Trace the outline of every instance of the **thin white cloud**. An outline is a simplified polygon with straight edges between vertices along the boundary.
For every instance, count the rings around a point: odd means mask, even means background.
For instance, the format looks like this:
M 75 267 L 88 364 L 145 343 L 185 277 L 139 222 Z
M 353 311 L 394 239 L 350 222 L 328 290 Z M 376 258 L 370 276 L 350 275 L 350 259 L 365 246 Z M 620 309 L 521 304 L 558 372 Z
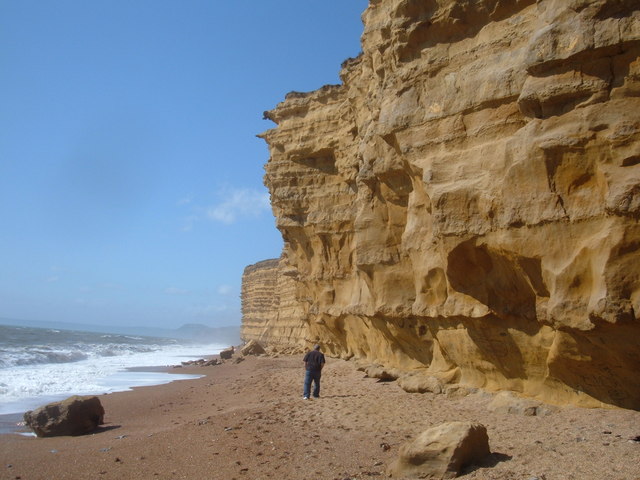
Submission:
M 185 295 L 189 293 L 189 291 L 188 290 L 175 287 L 167 287 L 169 288 L 165 288 L 164 293 L 170 295 Z
M 268 193 L 250 189 L 224 189 L 220 195 L 225 198 L 221 202 L 206 209 L 206 215 L 209 219 L 230 225 L 242 217 L 256 217 L 260 215 L 264 212 L 270 210 L 269 194 Z
M 220 199 L 217 203 L 205 207 L 193 203 L 192 197 L 186 197 L 178 202 L 179 205 L 187 205 L 191 211 L 189 215 L 183 217 L 181 231 L 188 232 L 192 231 L 198 222 L 208 220 L 230 225 L 243 218 L 251 217 L 255 218 L 271 210 L 269 196 L 268 192 L 260 190 L 248 188 L 241 188 L 221 187 L 216 195 Z
M 194 225 L 199 219 L 200 218 L 196 215 L 190 215 L 186 217 L 185 216 L 183 226 L 181 230 L 185 232 L 188 232 L 192 230 Z
M 228 285 L 221 285 L 217 288 L 217 292 L 219 295 L 226 296 L 232 293 L 232 287 Z
M 193 200 L 193 196 L 191 195 L 189 195 L 178 200 L 177 205 L 181 206 L 184 205 L 190 204 Z
M 43 280 L 47 283 L 54 283 L 60 281 L 60 279 L 59 274 L 63 272 L 63 269 L 57 265 L 53 265 L 49 267 L 50 272 L 48 276 Z

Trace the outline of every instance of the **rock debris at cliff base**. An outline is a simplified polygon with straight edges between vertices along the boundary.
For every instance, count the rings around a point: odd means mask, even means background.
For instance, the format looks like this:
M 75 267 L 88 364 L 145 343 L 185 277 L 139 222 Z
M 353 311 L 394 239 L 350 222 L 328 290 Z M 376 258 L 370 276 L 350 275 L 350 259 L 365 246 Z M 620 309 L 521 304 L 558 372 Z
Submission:
M 495 391 L 510 390 L 553 403 L 640 409 L 640 92 L 640 4 L 610 0 L 438 1 L 381 0 L 370 3 L 363 15 L 362 55 L 343 64 L 341 85 L 289 96 L 266 116 L 278 125 L 262 134 L 271 149 L 265 177 L 277 222 L 285 243 L 283 257 L 245 275 L 243 337 L 299 349 L 319 340 L 330 354 L 437 377 L 443 381 Z

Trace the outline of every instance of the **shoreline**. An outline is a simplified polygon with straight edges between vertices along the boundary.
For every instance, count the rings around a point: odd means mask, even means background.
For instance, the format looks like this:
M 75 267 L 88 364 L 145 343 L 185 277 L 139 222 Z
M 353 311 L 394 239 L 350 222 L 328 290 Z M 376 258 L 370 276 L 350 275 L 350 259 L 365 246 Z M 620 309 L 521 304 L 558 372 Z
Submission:
M 584 409 L 569 406 L 540 417 L 494 412 L 487 408 L 493 396 L 483 392 L 459 398 L 432 394 L 409 394 L 400 389 L 395 382 L 380 382 L 357 371 L 354 363 L 328 358 L 322 380 L 321 399 L 302 401 L 302 355 L 283 357 L 249 357 L 237 364 L 229 362 L 219 366 L 179 368 L 180 373 L 205 374 L 200 378 L 141 388 L 99 396 L 105 409 L 105 426 L 93 434 L 80 437 L 33 438 L 12 434 L 0 435 L 0 479 L 25 480 L 103 478 L 158 479 L 193 478 L 224 479 L 361 479 L 386 477 L 386 467 L 395 459 L 401 445 L 429 427 L 455 420 L 482 422 L 487 428 L 492 455 L 481 465 L 469 468 L 460 479 L 508 480 L 537 478 L 634 480 L 640 477 L 640 467 L 631 460 L 640 456 L 640 443 L 632 439 L 640 433 L 640 412 L 618 409 Z
M 188 380 L 193 380 L 201 377 L 203 375 L 193 374 L 188 374 L 181 371 L 182 365 L 160 365 L 158 366 L 145 366 L 127 367 L 115 374 L 140 373 L 162 374 L 157 383 L 123 386 L 122 389 L 118 389 L 111 392 L 106 392 L 91 394 L 84 394 L 81 396 L 96 396 L 100 397 L 128 391 L 139 388 L 159 386 L 177 381 Z M 75 395 L 75 393 L 69 393 L 60 395 L 39 397 L 43 400 L 36 402 L 36 398 L 29 398 L 24 400 L 28 404 L 33 404 L 33 406 L 21 411 L 13 411 L 5 413 L 0 413 L 0 435 L 10 434 L 14 433 L 23 435 L 32 431 L 18 424 L 22 422 L 24 413 L 27 411 L 55 402 L 61 401 L 71 396 Z M 181 378 L 169 379 L 164 375 L 180 375 L 189 378 Z M 206 359 L 218 358 L 220 356 L 216 354 L 202 357 Z
M 24 413 L 8 413 L 6 414 L 0 414 L 0 435 L 15 434 L 26 434 L 32 431 L 24 427 L 20 426 L 19 423 L 23 421 L 23 417 Z

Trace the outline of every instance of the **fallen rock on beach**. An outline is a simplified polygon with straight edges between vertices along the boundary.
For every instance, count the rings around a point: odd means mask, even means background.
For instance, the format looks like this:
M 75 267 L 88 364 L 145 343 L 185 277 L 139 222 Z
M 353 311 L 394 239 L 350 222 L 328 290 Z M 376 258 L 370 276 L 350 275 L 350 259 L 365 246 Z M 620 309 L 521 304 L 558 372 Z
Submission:
M 517 397 L 513 392 L 506 391 L 497 393 L 488 405 L 487 408 L 492 411 L 498 413 L 523 415 L 528 416 L 534 416 L 549 415 L 556 411 L 558 408 L 529 399 Z
M 98 397 L 94 396 L 72 396 L 60 402 L 51 403 L 25 413 L 24 418 L 26 426 L 32 429 L 38 437 L 69 436 L 81 435 L 93 432 L 98 426 L 103 424 L 105 411 Z
M 181 362 L 181 366 L 204 366 L 202 367 L 221 365 L 222 361 L 217 358 L 213 358 L 215 359 L 208 359 L 210 360 L 205 359 L 191 360 L 192 361 Z
M 226 349 L 222 350 L 219 354 L 220 358 L 224 360 L 226 360 L 231 359 L 233 355 L 235 352 L 235 348 L 232 346 Z
M 266 354 L 264 347 L 260 343 L 255 340 L 250 340 L 241 348 L 240 353 L 245 356 L 250 355 L 259 355 Z
M 450 422 L 429 429 L 423 432 L 415 439 L 405 444 L 400 448 L 399 457 L 390 465 L 388 473 L 393 477 L 444 479 L 454 478 L 460 474 L 463 468 L 480 461 L 490 454 L 487 431 L 483 425 L 469 422 Z

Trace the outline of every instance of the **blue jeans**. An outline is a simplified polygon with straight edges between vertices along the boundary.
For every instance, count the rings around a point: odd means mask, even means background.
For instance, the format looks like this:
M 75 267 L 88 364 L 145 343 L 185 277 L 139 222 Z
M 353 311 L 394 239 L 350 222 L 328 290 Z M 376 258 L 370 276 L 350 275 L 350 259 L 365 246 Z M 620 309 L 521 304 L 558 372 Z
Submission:
M 313 380 L 314 386 L 313 396 L 317 398 L 320 393 L 320 386 L 321 370 L 305 370 L 304 389 L 303 393 L 304 397 L 310 397 L 311 384 Z

